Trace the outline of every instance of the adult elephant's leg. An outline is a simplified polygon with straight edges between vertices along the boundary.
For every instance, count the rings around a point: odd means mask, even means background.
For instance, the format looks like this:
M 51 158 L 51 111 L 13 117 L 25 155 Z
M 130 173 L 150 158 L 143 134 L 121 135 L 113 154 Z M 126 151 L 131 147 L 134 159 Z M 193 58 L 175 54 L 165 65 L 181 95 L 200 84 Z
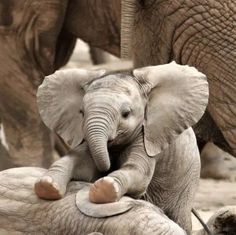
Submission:
M 5 137 L 3 127 L 1 123 L 0 124 L 0 170 L 8 169 L 9 168 L 10 168 L 15 166 L 10 162 L 8 151 L 7 152 L 8 147 L 6 143 L 5 142 Z
M 41 166 L 48 167 L 52 161 L 52 140 L 50 131 L 45 127 L 40 118 L 38 113 L 36 101 L 36 87 L 30 79 L 35 80 L 42 79 L 43 75 L 37 73 L 33 74 L 24 70 L 24 64 L 26 61 L 19 60 L 16 62 L 18 56 L 16 52 L 18 48 L 14 51 L 8 51 L 4 50 L 4 47 L 12 47 L 8 43 L 1 40 L 0 47 L 2 52 L 0 56 L 0 61 L 1 65 L 0 72 L 1 76 L 0 85 L 0 108 L 2 115 L 2 124 L 4 128 L 4 132 L 6 139 L 10 161 L 17 166 Z M 16 43 L 12 39 L 11 44 Z
M 87 42 L 90 46 L 98 48 L 107 51 L 116 56 L 120 57 L 120 32 L 121 10 L 121 0 L 74 0 L 69 2 L 65 24 L 65 30 Z
M 55 57 L 59 46 L 57 44 L 63 21 L 66 8 L 66 1 L 61 2 L 57 0 L 43 1 L 10 0 L 10 1 L 1 1 L 0 6 L 2 10 L 0 13 L 0 65 L 0 110 L 5 134 L 11 160 L 15 165 L 42 166 L 48 167 L 52 161 L 53 143 L 51 133 L 44 125 L 39 116 L 36 101 L 36 93 L 37 87 L 42 81 L 45 75 L 53 72 L 56 66 L 56 61 Z
M 214 143 L 210 142 L 208 142 L 204 147 L 201 152 L 201 177 L 204 178 L 225 179 L 233 181 L 236 179 L 236 159 L 231 155 L 217 147 Z
M 90 47 L 90 56 L 93 63 L 94 64 L 96 65 L 101 64 L 108 62 L 108 58 L 106 56 L 105 52 L 102 50 L 94 47 Z

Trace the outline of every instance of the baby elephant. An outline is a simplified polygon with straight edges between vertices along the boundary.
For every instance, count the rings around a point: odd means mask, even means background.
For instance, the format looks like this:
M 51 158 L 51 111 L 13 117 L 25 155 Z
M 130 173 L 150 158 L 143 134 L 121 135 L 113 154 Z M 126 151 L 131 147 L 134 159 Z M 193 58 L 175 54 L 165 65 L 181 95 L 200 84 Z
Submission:
M 136 69 L 130 74 L 107 74 L 103 71 L 88 71 L 80 69 L 74 69 L 58 71 L 52 75 L 46 77 L 38 92 L 38 101 L 39 111 L 45 124 L 60 135 L 71 147 L 72 151 L 66 156 L 54 163 L 45 175 L 35 183 L 35 192 L 39 197 L 47 199 L 60 199 L 65 193 L 68 182 L 72 179 L 82 180 L 95 183 L 91 186 L 89 195 L 92 202 L 103 203 L 118 201 L 125 193 L 134 197 L 142 196 L 157 205 L 172 219 L 189 232 L 191 228 L 190 213 L 192 206 L 193 197 L 197 186 L 200 168 L 199 155 L 194 134 L 190 127 L 196 123 L 204 113 L 208 100 L 208 85 L 205 76 L 192 67 L 179 65 L 173 62 L 165 65 L 153 66 Z

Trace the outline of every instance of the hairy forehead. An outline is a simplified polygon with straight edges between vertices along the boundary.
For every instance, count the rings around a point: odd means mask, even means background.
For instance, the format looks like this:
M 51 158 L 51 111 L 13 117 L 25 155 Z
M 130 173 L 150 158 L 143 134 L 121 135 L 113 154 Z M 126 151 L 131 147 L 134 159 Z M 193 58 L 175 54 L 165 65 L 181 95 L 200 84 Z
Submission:
M 100 89 L 108 89 L 114 91 L 121 92 L 130 93 L 133 87 L 131 84 L 133 83 L 133 79 L 132 76 L 124 74 L 111 74 L 100 78 L 92 82 L 92 83 L 89 87 L 89 89 L 90 91 Z

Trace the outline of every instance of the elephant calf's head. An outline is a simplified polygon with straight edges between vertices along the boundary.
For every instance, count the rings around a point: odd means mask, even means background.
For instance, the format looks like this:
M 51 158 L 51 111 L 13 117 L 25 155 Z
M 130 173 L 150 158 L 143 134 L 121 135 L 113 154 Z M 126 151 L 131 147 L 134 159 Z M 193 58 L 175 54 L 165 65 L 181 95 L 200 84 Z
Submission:
M 175 62 L 165 65 L 145 67 L 133 70 L 133 75 L 121 74 L 105 74 L 105 71 L 88 71 L 80 69 L 74 69 L 58 71 L 55 74 L 48 76 L 38 90 L 38 103 L 40 113 L 46 125 L 62 136 L 73 148 L 81 143 L 84 138 L 87 141 L 92 155 L 99 170 L 104 171 L 110 169 L 110 161 L 107 146 L 114 145 L 127 144 L 135 139 L 144 126 L 144 141 L 146 150 L 149 156 L 154 156 L 160 152 L 180 134 L 187 128 L 191 126 L 197 122 L 203 114 L 207 104 L 208 96 L 208 87 L 205 76 L 192 67 L 178 65 Z

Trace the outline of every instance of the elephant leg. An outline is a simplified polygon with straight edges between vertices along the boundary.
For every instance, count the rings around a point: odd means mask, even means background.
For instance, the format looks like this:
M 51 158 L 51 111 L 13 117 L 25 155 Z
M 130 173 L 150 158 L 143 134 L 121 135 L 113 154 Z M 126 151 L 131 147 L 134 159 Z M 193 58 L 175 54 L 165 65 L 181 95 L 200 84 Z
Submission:
M 147 193 L 144 198 L 161 208 L 167 216 L 181 226 L 185 230 L 187 231 L 187 234 L 191 234 L 191 212 L 196 191 L 197 191 L 200 175 L 200 156 L 196 141 L 195 135 L 191 127 L 189 128 L 178 137 L 175 142 L 171 144 L 169 148 L 165 149 L 162 153 L 157 156 L 157 162 L 153 178 L 148 188 Z
M 82 181 L 91 182 L 98 178 L 100 175 L 91 157 L 86 144 L 80 145 L 79 152 L 72 152 L 53 163 L 47 172 L 41 177 L 37 181 L 34 186 L 35 192 L 40 198 L 47 199 L 59 199 L 63 197 L 66 191 L 67 186 L 71 179 L 81 180 Z
M 236 174 L 236 160 L 231 156 L 227 153 L 218 148 L 218 147 L 211 142 L 208 142 L 204 147 L 201 153 L 201 177 L 204 178 L 224 179 L 231 180 L 231 181 L 235 180 Z
M 120 1 L 114 0 L 105 1 L 97 0 L 89 1 L 91 0 L 75 0 L 69 2 L 67 10 L 67 16 L 65 20 L 65 30 L 76 36 L 86 42 L 92 47 L 99 48 L 106 51 L 119 57 L 120 55 L 120 36 L 121 14 L 121 5 Z M 91 30 L 88 30 L 88 26 Z
M 2 123 L 6 144 L 8 148 L 9 159 L 13 166 L 39 166 L 48 167 L 52 162 L 53 143 L 52 134 L 44 124 L 38 114 L 36 99 L 36 90 L 28 79 L 27 73 L 22 73 L 15 65 L 10 63 L 9 67 L 0 69 L 1 78 L 0 85 L 0 108 L 2 115 Z M 5 58 L 6 64 L 7 58 Z
M 125 194 L 129 195 L 135 198 L 141 197 L 145 192 L 152 178 L 155 167 L 156 160 L 147 156 L 144 149 L 137 148 L 136 150 L 134 149 L 130 155 L 119 156 L 120 166 L 118 170 L 114 171 L 107 176 L 98 180 L 91 186 L 90 191 L 90 201 L 97 203 L 105 203 L 117 201 Z
M 2 125 L 10 161 L 14 166 L 38 166 L 49 167 L 52 162 L 53 143 L 52 134 L 43 123 L 38 113 L 36 98 L 37 85 L 41 82 L 44 76 L 42 71 L 35 66 L 33 60 L 27 52 L 21 40 L 17 36 L 14 29 L 8 30 L 0 27 L 0 81 L 0 105 L 1 121 Z
M 69 156 L 65 156 L 52 164 L 52 165 L 47 172 L 47 173 L 37 180 L 34 187 L 35 191 L 35 192 L 38 196 L 39 197 L 45 199 L 59 199 L 63 197 L 66 191 L 67 183 L 71 180 L 73 171 L 76 164 L 76 160 L 77 160 L 76 156 L 72 156 L 68 155 Z
M 73 43 L 73 39 L 62 40 L 61 31 L 67 4 L 67 1 L 54 0 L 41 2 L 37 1 L 13 0 L 0 1 L 0 42 L 0 107 L 1 119 L 8 148 L 9 157 L 14 166 L 38 166 L 49 167 L 53 160 L 53 141 L 52 134 L 43 123 L 39 115 L 36 100 L 37 87 L 42 81 L 45 75 L 52 73 L 56 68 L 65 62 L 63 58 L 67 57 L 64 52 L 69 48 L 64 45 Z
M 3 170 L 14 167 L 14 165 L 10 162 L 10 158 L 7 150 L 8 149 L 8 145 L 7 145 L 4 132 L 2 124 L 0 122 L 0 171 Z M 1 118 L 0 120 L 1 122 Z
M 93 63 L 94 64 L 96 65 L 101 64 L 108 62 L 108 58 L 106 56 L 105 52 L 102 50 L 95 47 L 90 47 L 90 56 Z

